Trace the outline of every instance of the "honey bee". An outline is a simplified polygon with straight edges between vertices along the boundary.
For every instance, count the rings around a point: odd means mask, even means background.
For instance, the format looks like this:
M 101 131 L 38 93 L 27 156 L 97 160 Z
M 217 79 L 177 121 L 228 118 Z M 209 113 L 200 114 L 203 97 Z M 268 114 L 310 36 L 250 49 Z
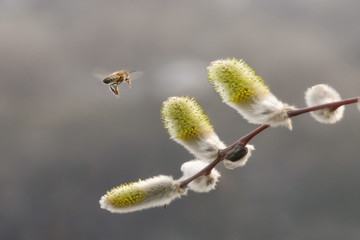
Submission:
M 117 71 L 107 76 L 103 79 L 103 83 L 108 84 L 109 84 L 110 89 L 115 95 L 119 95 L 118 87 L 122 82 L 126 81 L 131 89 L 131 80 L 134 78 L 140 77 L 142 74 L 142 72 L 137 71 L 133 71 L 129 72 L 125 70 L 120 70 L 122 71 Z

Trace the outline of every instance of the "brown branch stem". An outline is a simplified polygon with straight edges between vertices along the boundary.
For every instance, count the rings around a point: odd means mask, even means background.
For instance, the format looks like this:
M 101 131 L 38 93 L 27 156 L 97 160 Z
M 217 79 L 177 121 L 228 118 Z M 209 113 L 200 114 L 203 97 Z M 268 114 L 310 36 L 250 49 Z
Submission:
M 180 188 L 184 188 L 185 187 L 192 181 L 198 177 L 204 175 L 209 175 L 211 171 L 219 162 L 223 160 L 224 156 L 220 156 L 220 153 L 219 156 L 213 161 L 208 165 L 200 171 L 191 177 L 187 179 L 183 180 L 185 181 L 180 182 Z
M 304 109 L 290 110 L 288 111 L 288 115 L 289 117 L 293 117 L 298 115 L 322 109 L 327 108 L 335 109 L 341 106 L 358 102 L 360 100 L 357 98 L 351 98 L 343 100 L 342 100 L 325 104 L 315 106 L 311 107 L 303 108 Z
M 241 145 L 245 147 L 248 142 L 254 137 L 264 130 L 270 127 L 269 125 L 262 125 L 248 134 L 241 138 L 236 141 L 228 147 L 218 151 L 218 157 L 204 168 L 197 173 L 191 177 L 180 182 L 180 188 L 184 188 L 192 181 L 198 177 L 201 176 L 210 174 L 212 169 L 220 162 L 224 159 L 227 153 L 236 146 Z M 354 98 L 351 98 L 330 103 L 294 110 L 289 110 L 287 113 L 289 118 L 300 115 L 306 113 L 326 108 L 330 108 L 335 109 L 341 106 L 350 104 L 355 103 L 359 101 L 358 97 Z

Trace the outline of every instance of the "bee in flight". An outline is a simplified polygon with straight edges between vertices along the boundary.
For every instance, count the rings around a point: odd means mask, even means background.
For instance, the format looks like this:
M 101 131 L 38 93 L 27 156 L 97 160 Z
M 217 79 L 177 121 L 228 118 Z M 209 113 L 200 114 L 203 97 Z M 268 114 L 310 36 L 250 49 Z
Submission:
M 118 87 L 122 82 L 126 81 L 131 89 L 131 81 L 133 77 L 135 78 L 140 76 L 141 74 L 142 76 L 142 72 L 136 71 L 129 72 L 125 70 L 120 70 L 122 71 L 117 71 L 107 76 L 103 79 L 103 83 L 108 84 L 110 85 L 110 89 L 115 95 L 119 95 L 118 88 Z

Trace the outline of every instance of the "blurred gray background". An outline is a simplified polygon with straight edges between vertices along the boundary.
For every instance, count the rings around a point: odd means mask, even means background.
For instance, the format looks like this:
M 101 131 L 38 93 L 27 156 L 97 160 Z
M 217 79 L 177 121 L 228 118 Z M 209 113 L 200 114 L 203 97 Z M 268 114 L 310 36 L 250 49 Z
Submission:
M 172 203 L 167 209 L 157 208 L 123 215 L 115 214 L 100 209 L 98 201 L 106 191 L 120 184 L 161 174 L 167 174 L 179 179 L 181 163 L 193 159 L 187 151 L 170 139 L 160 120 L 161 103 L 170 96 L 183 95 L 195 97 L 210 119 L 221 139 L 228 145 L 255 128 L 224 104 L 208 82 L 205 69 L 211 61 L 230 57 L 243 58 L 264 80 L 277 97 L 300 108 L 304 106 L 303 93 L 310 86 L 320 83 L 327 83 L 337 89 L 343 98 L 358 96 L 360 92 L 359 76 L 360 72 L 360 2 L 356 0 L 320 0 L 288 1 L 283 0 L 153 1 L 97 1 L 1 0 L 0 5 L 0 117 L 1 127 L 0 150 L 0 239 L 191 239 L 359 239 L 360 145 L 359 113 L 354 106 L 347 106 L 343 121 L 333 125 L 322 125 L 306 114 L 293 119 L 294 131 L 283 128 L 268 129 L 252 141 L 256 149 L 247 165 L 243 168 L 231 171 L 218 167 L 223 176 L 215 191 L 205 194 L 190 193 L 185 197 Z M 125 84 L 120 86 L 120 99 L 116 98 L 103 83 L 92 75 L 99 69 L 105 69 L 109 73 L 120 69 L 143 70 L 144 76 L 133 83 L 132 90 Z

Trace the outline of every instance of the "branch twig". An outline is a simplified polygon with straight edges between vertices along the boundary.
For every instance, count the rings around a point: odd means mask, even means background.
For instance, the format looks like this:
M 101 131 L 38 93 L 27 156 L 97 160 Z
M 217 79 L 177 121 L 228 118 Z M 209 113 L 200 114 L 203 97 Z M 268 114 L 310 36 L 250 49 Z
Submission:
M 226 154 L 236 146 L 240 146 L 245 147 L 246 145 L 251 139 L 264 130 L 270 127 L 269 125 L 262 125 L 248 134 L 241 138 L 236 141 L 228 147 L 218 151 L 218 157 L 209 164 L 207 166 L 191 177 L 180 182 L 180 188 L 184 188 L 192 181 L 198 177 L 205 175 L 209 175 L 214 167 L 225 158 Z M 321 105 L 294 110 L 289 110 L 287 113 L 289 118 L 297 116 L 306 113 L 322 109 L 327 108 L 335 109 L 341 106 L 350 104 L 358 102 L 360 98 L 350 98 L 347 99 Z

